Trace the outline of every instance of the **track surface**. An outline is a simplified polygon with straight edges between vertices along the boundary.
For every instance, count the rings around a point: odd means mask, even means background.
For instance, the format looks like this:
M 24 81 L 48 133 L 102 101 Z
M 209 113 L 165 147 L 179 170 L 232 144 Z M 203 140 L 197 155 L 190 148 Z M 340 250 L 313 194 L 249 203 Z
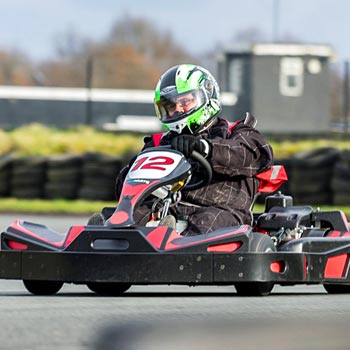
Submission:
M 13 281 L 1 280 L 0 285 L 0 349 L 116 349 L 120 350 L 147 349 L 169 350 L 178 349 L 211 349 L 285 349 L 339 349 L 350 350 L 349 328 L 350 320 L 350 295 L 327 295 L 322 286 L 313 286 L 275 287 L 271 296 L 262 298 L 237 298 L 233 287 L 214 287 L 154 286 L 133 287 L 121 297 L 100 297 L 89 291 L 85 286 L 67 285 L 56 296 L 48 297 L 31 296 L 25 289 L 21 281 Z M 85 217 L 67 218 L 44 218 L 22 215 L 21 218 L 48 225 L 63 232 L 71 223 L 80 224 L 87 222 Z M 11 217 L 1 215 L 0 221 L 7 224 L 13 221 Z

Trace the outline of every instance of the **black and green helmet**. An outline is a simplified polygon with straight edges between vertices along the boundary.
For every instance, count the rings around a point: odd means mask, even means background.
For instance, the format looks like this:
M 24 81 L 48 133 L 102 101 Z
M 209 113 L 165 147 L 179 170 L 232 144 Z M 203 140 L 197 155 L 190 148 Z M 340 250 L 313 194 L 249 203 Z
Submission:
M 199 133 L 206 129 L 214 118 L 221 110 L 220 95 L 219 87 L 214 77 L 205 69 L 199 66 L 188 64 L 183 64 L 171 68 L 162 75 L 156 87 L 154 100 L 156 113 L 162 124 L 167 129 L 180 133 L 187 127 L 190 133 L 194 134 Z

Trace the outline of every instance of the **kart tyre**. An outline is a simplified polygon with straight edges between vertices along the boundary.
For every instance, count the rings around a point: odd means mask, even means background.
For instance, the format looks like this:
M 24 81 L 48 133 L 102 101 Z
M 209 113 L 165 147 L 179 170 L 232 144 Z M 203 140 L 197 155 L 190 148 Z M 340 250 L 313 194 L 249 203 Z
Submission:
M 131 284 L 126 283 L 108 282 L 90 282 L 86 284 L 89 289 L 97 294 L 105 296 L 117 296 L 122 294 L 126 291 L 131 287 Z
M 272 290 L 274 286 L 274 282 L 240 282 L 235 284 L 236 293 L 240 296 L 265 296 L 269 295 Z M 266 235 L 258 233 L 252 233 L 252 236 L 250 248 L 249 252 L 271 252 L 276 251 L 274 243 L 270 237 Z
M 87 225 L 92 225 L 103 226 L 106 220 L 105 219 L 102 213 L 95 213 L 91 215 L 88 220 Z
M 350 285 L 331 284 L 330 284 L 324 284 L 324 289 L 330 294 L 349 294 L 350 292 Z
M 64 283 L 59 281 L 52 281 L 32 280 L 23 280 L 24 285 L 29 292 L 35 295 L 53 295 L 57 293 L 62 287 Z
M 107 296 L 117 296 L 122 294 L 131 287 L 131 284 L 124 283 L 106 282 L 90 282 L 86 284 L 89 289 L 97 294 Z M 102 226 L 105 222 L 105 219 L 102 213 L 93 213 L 88 220 L 87 225 L 98 225 Z

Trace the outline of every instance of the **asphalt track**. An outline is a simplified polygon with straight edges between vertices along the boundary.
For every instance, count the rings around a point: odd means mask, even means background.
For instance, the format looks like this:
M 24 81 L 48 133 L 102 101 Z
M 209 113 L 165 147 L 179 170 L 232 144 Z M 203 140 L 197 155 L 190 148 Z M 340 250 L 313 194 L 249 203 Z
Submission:
M 73 349 L 164 350 L 191 349 L 195 350 L 264 349 L 276 350 L 305 349 L 350 350 L 349 328 L 350 320 L 350 295 L 327 295 L 322 286 L 304 286 L 284 287 L 276 286 L 269 297 L 238 297 L 232 287 L 140 286 L 133 287 L 121 297 L 100 297 L 89 291 L 85 286 L 67 285 L 55 296 L 47 297 L 33 296 L 27 292 L 20 281 L 1 280 L 0 285 L 0 349 Z M 73 223 L 82 224 L 86 222 L 85 216 L 72 218 L 23 216 L 21 218 L 44 224 L 62 232 Z M 8 225 L 14 217 L 0 215 L 0 224 Z

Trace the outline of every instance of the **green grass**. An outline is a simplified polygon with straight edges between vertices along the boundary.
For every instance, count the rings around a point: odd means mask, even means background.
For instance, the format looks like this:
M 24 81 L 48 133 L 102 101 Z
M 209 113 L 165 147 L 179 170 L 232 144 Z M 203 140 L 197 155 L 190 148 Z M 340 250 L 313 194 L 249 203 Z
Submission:
M 7 131 L 0 129 L 0 154 L 12 153 L 23 156 L 32 156 L 36 155 L 45 156 L 53 154 L 81 154 L 89 152 L 96 152 L 115 155 L 135 154 L 143 147 L 143 135 L 128 132 L 118 133 L 113 133 L 101 131 L 87 126 L 79 126 L 65 130 L 49 127 L 38 123 L 34 123 L 20 127 Z M 350 149 L 350 139 L 339 139 L 334 137 L 327 139 L 323 138 L 299 140 L 291 139 L 286 139 L 282 141 L 270 140 L 276 158 L 287 158 L 301 151 L 324 147 L 334 147 L 340 149 Z
M 142 136 L 129 133 L 121 133 L 115 134 L 96 130 L 90 127 L 84 126 L 80 126 L 65 130 L 52 128 L 39 124 L 31 124 L 7 132 L 0 129 L 0 154 L 11 153 L 22 156 L 46 156 L 54 154 L 81 154 L 89 152 L 98 152 L 113 155 L 122 155 L 139 151 L 143 146 Z
M 82 200 L 70 200 L 58 199 L 54 200 L 32 199 L 0 198 L 0 212 L 14 212 L 12 213 L 20 212 L 33 213 L 66 214 L 90 214 L 101 211 L 102 208 L 106 206 L 114 206 L 117 204 L 114 202 L 92 201 Z
M 308 150 L 312 150 L 317 148 L 330 147 L 336 148 L 342 150 L 346 149 L 350 149 L 350 139 L 345 140 L 327 139 L 315 139 L 311 140 L 301 140 L 297 141 L 293 140 L 279 141 L 278 142 L 274 141 L 269 141 L 274 151 L 274 155 L 276 159 L 288 158 L 300 152 Z
M 117 204 L 114 202 L 97 201 L 77 200 L 69 200 L 59 199 L 53 200 L 33 199 L 0 198 L 0 212 L 7 213 L 32 213 L 74 215 L 89 215 L 96 212 L 100 212 L 103 207 L 113 207 Z M 348 219 L 350 219 L 350 206 L 344 206 L 340 207 L 323 205 L 325 206 L 319 206 L 321 210 L 341 210 L 344 212 Z M 254 206 L 254 212 L 259 213 L 264 212 L 264 207 L 261 203 Z M 317 206 L 313 206 L 314 210 L 317 210 Z

